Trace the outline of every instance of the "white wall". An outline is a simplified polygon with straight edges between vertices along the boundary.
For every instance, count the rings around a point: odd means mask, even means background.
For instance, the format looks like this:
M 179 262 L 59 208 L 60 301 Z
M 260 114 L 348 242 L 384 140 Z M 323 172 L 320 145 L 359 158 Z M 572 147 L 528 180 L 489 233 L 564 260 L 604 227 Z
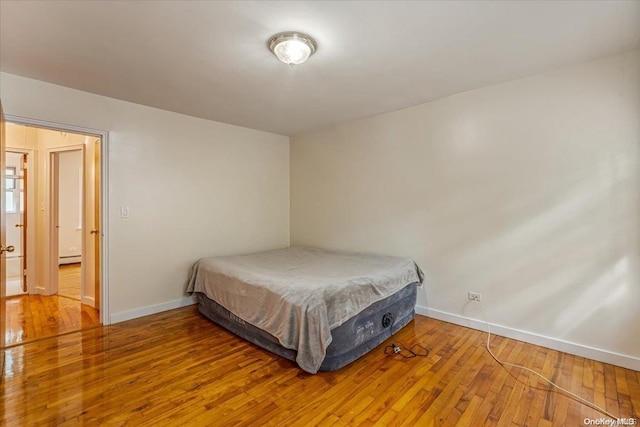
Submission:
M 190 267 L 199 257 L 244 252 L 287 246 L 289 242 L 289 141 L 286 137 L 182 115 L 96 95 L 9 74 L 0 73 L 0 91 L 5 114 L 109 131 L 109 179 L 108 186 L 109 210 L 109 301 L 112 320 L 122 320 L 186 303 L 184 290 Z M 120 206 L 130 207 L 130 219 L 120 219 Z
M 504 333 L 640 369 L 640 278 L 639 274 L 640 216 L 640 51 L 634 51 L 454 96 L 426 104 L 293 137 L 291 141 L 291 243 L 401 255 L 414 258 L 426 273 L 425 293 L 418 298 L 421 312 L 480 328 L 478 309 L 467 301 L 467 290 L 481 292 L 489 320 L 501 326 Z
M 59 189 L 58 196 L 59 203 L 58 210 L 58 232 L 59 258 L 78 257 L 81 255 L 82 236 L 81 219 L 82 161 L 82 150 L 72 150 L 58 153 L 58 185 Z

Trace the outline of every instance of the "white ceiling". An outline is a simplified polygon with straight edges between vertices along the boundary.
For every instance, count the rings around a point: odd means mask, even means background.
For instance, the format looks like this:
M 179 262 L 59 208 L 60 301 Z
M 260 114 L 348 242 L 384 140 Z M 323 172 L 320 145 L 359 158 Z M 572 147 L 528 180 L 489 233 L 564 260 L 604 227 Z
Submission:
M 325 1 L 292 2 L 288 1 L 229 2 L 197 1 L 40 1 L 28 2 L 0 1 L 0 67 L 2 71 L 167 110 L 286 135 L 291 135 L 341 121 L 371 116 L 598 57 L 640 48 L 640 1 L 479 2 Z M 292 29 L 310 34 L 318 41 L 318 51 L 308 62 L 292 69 L 280 62 L 266 49 L 267 40 L 275 33 Z

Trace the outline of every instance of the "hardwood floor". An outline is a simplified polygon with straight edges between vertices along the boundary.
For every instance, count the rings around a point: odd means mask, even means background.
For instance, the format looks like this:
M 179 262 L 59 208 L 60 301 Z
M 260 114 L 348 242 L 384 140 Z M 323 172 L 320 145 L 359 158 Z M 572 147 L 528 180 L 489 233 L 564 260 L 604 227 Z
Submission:
M 5 302 L 5 312 L 6 320 L 5 341 L 7 346 L 17 345 L 22 343 L 76 331 L 100 325 L 99 310 L 80 303 L 80 277 L 81 265 L 78 263 L 59 266 L 59 295 L 48 296 L 34 295 L 24 295 L 7 298 Z
M 9 346 L 93 327 L 100 325 L 99 311 L 89 306 L 80 303 L 80 301 L 55 295 L 50 296 L 34 295 L 23 295 L 5 299 L 5 313 L 6 319 L 5 344 Z
M 70 264 L 60 265 L 58 271 L 58 295 L 78 300 L 79 302 L 81 299 L 81 263 Z
M 431 350 L 427 358 L 404 359 L 396 355 L 384 355 L 383 345 L 338 372 L 310 375 L 297 368 L 295 364 L 256 347 L 208 321 L 192 306 L 105 327 L 101 327 L 6 349 L 5 379 L 0 392 L 2 422 L 7 425 L 260 425 L 284 426 L 331 425 L 447 425 L 544 426 L 583 425 L 583 418 L 600 419 L 603 415 L 558 392 L 552 391 L 536 377 L 516 369 L 507 370 L 496 363 L 486 351 L 484 333 L 420 316 L 388 341 L 409 345 L 420 343 Z M 561 385 L 622 417 L 638 417 L 640 410 L 640 373 L 501 337 L 495 337 L 492 348 L 502 358 L 538 369 Z

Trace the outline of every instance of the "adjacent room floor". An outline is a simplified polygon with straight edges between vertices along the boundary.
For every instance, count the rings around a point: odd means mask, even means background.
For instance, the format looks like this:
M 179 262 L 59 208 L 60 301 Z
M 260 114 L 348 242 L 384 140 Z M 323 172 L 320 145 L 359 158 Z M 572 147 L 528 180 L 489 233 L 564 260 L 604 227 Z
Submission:
M 507 369 L 497 364 L 485 350 L 486 333 L 419 316 L 392 338 L 360 359 L 336 372 L 311 375 L 300 370 L 295 364 L 261 349 L 235 336 L 204 318 L 192 306 L 112 325 L 34 342 L 6 350 L 5 382 L 0 394 L 5 425 L 107 424 L 126 425 L 360 425 L 458 425 L 539 426 L 582 425 L 584 418 L 600 419 L 602 414 L 554 390 L 536 377 L 518 369 Z M 640 372 L 622 368 L 501 337 L 494 337 L 493 348 L 500 358 L 530 366 L 565 387 L 623 418 L 640 416 Z M 430 349 L 429 357 L 408 359 L 394 354 L 385 354 L 384 346 L 393 343 L 409 346 L 419 343 Z
M 81 290 L 80 286 L 81 280 L 81 264 L 79 263 L 60 265 L 58 272 L 58 295 L 74 299 L 80 301 L 81 299 Z

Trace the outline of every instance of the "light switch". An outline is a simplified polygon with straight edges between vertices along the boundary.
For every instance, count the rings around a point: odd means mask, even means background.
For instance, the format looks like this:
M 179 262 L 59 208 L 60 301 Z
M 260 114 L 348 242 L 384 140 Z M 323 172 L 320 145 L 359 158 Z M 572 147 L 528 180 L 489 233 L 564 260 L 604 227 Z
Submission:
M 130 218 L 130 214 L 129 207 L 120 207 L 120 217 L 123 218 Z

